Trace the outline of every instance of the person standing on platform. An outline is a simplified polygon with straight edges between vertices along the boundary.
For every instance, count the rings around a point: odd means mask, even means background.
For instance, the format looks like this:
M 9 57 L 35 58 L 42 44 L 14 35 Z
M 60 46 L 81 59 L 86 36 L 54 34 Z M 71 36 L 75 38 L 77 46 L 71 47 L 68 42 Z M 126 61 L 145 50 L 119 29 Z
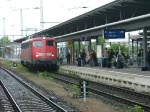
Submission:
M 77 58 L 78 66 L 81 66 L 82 61 L 81 58 L 82 51 L 80 50 L 78 54 L 78 60 Z
M 142 52 L 140 48 L 139 51 L 137 55 L 137 61 L 138 67 L 141 66 L 141 60 Z
M 63 52 L 60 52 L 59 57 L 60 64 L 64 63 L 63 62 L 63 57 L 64 59 Z
M 92 49 L 89 53 L 88 62 L 91 67 L 92 67 L 93 63 L 93 56 L 92 58 L 93 54 L 93 50 Z
M 147 56 L 146 54 L 146 59 L 148 67 L 148 70 L 150 70 L 150 47 L 148 47 Z
M 102 63 L 103 63 L 102 67 L 106 67 L 107 63 L 108 60 L 107 60 L 109 56 L 109 54 L 107 48 L 105 48 L 103 55 L 104 58 Z
M 67 59 L 67 64 L 70 64 L 70 55 L 71 57 L 70 52 L 68 52 L 66 57 Z
M 86 54 L 84 48 L 81 53 L 81 59 L 82 61 L 81 65 L 84 66 L 86 62 Z
M 95 51 L 93 49 L 92 51 L 92 66 L 97 66 L 97 56 Z

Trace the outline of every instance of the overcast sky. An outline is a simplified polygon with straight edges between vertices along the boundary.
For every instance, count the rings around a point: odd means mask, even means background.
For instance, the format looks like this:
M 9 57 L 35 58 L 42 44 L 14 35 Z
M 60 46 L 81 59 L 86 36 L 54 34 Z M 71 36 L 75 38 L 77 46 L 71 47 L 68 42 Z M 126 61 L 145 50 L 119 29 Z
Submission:
M 40 8 L 40 0 L 0 0 L 0 18 L 0 38 L 4 33 L 7 35 L 19 35 L 21 34 L 20 29 L 21 25 L 20 24 L 20 9 L 22 9 L 23 19 L 23 30 L 25 30 L 29 28 L 35 28 L 40 29 L 40 9 L 34 9 L 38 7 Z M 94 9 L 110 2 L 115 1 L 113 0 L 43 0 L 43 21 L 46 22 L 62 22 L 77 16 Z M 45 23 L 44 25 L 44 29 L 54 26 L 57 23 Z M 24 35 L 34 33 L 34 31 L 24 31 L 23 33 Z M 20 38 L 20 36 L 15 36 L 14 39 Z M 82 7 L 89 7 L 87 8 L 80 8 Z

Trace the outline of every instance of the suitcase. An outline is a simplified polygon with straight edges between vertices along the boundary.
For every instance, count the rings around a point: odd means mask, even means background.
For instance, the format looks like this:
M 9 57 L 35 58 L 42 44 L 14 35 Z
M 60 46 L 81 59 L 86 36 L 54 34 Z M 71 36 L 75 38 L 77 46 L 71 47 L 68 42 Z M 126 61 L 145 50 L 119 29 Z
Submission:
M 142 67 L 141 70 L 143 71 L 147 71 L 149 69 L 146 67 Z
M 120 69 L 123 68 L 123 64 L 119 59 L 116 66 L 119 70 Z

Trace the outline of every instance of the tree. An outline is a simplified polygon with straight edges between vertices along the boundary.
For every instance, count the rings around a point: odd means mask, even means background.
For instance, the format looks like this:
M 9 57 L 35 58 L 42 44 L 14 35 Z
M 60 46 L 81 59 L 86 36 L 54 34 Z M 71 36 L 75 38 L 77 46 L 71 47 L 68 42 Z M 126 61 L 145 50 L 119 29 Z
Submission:
M 111 49 L 113 49 L 115 51 L 119 51 L 119 45 L 120 47 L 121 52 L 125 52 L 123 53 L 128 54 L 128 46 L 124 44 L 118 45 L 120 44 L 113 44 L 111 45 Z
M 9 37 L 2 37 L 0 40 L 0 45 L 5 45 L 11 43 L 11 39 L 10 41 Z
M 106 38 L 105 40 L 102 36 L 99 36 L 98 39 L 98 44 L 102 45 L 106 42 Z

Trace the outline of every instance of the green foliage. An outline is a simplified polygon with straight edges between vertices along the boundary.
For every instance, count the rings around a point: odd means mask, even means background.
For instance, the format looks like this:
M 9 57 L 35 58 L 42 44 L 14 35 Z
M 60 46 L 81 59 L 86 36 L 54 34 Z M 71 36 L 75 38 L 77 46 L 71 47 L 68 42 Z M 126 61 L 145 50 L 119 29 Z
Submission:
M 7 60 L 0 60 L 0 63 L 5 66 L 10 67 L 12 67 L 12 62 Z
M 51 77 L 52 78 L 54 74 L 50 73 L 46 71 L 42 72 L 39 72 L 38 75 L 45 78 L 47 77 Z
M 80 91 L 80 90 L 76 85 L 72 85 L 71 90 L 71 91 L 75 93 L 79 93 Z
M 115 51 L 119 51 L 119 45 L 120 47 L 121 52 L 125 52 L 123 53 L 128 54 L 128 48 L 125 44 L 121 45 L 117 44 L 113 44 L 111 45 L 111 49 L 113 49 Z
M 106 42 L 106 38 L 105 40 L 104 38 L 100 36 L 99 38 L 98 36 L 98 44 L 101 45 L 105 43 Z
M 39 72 L 39 74 L 38 72 L 39 76 L 43 77 L 47 77 L 48 75 L 49 74 L 45 71 L 43 72 Z
M 4 44 L 8 44 L 12 42 L 10 40 L 9 37 L 2 37 L 0 40 L 0 44 L 3 45 Z
M 144 109 L 143 111 L 142 107 L 135 105 L 134 108 L 128 108 L 130 109 L 126 112 L 144 112 Z
M 65 85 L 64 89 L 65 87 L 68 91 L 69 89 L 69 92 L 75 93 L 79 93 L 80 91 L 80 90 L 76 85 L 70 84 L 66 84 L 68 85 Z
M 21 64 L 17 64 L 18 71 L 19 70 L 22 72 L 29 72 L 27 68 L 22 66 Z
M 96 51 L 97 50 L 96 43 L 97 42 L 92 42 L 91 45 L 91 49 Z

